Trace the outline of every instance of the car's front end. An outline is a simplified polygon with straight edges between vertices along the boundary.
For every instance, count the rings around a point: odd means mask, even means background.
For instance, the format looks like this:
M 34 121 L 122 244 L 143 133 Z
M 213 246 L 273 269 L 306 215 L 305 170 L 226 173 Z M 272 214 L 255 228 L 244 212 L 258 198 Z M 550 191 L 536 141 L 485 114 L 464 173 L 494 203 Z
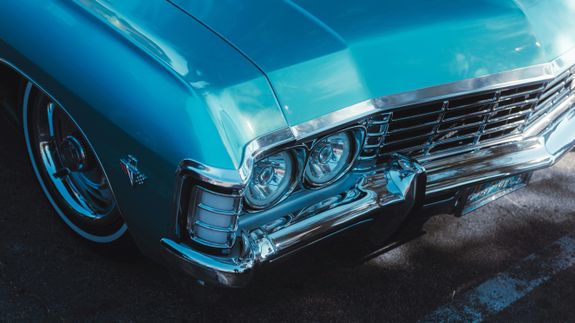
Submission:
M 68 113 L 89 144 L 97 156 L 114 198 L 117 221 L 147 256 L 173 264 L 206 283 L 232 287 L 246 286 L 256 273 L 270 264 L 351 230 L 367 228 L 369 237 L 378 247 L 388 242 L 414 218 L 441 213 L 466 214 L 491 201 L 528 184 L 531 172 L 550 166 L 575 146 L 575 19 L 575 5 L 569 0 L 508 0 L 383 2 L 378 0 L 342 1 L 227 1 L 225 5 L 208 1 L 162 0 L 145 1 L 101 0 L 52 1 L 47 6 L 36 0 L 3 3 L 0 24 L 0 63 L 28 84 L 24 103 L 36 93 Z M 13 120 L 27 104 L 12 104 Z M 110 239 L 86 238 L 97 243 L 115 242 L 115 233 Z
M 572 16 L 575 9 L 568 1 L 480 1 L 476 3 L 431 2 L 396 5 L 370 1 L 330 6 L 304 1 L 275 4 L 260 2 L 232 5 L 226 13 L 203 4 L 172 0 L 174 5 L 199 20 L 249 58 L 265 74 L 275 92 L 287 124 L 244 145 L 236 169 L 217 169 L 201 161 L 185 160 L 180 167 L 175 211 L 170 232 L 161 242 L 166 259 L 203 281 L 225 286 L 246 286 L 253 278 L 253 274 L 270 263 L 357 227 L 371 227 L 369 234 L 384 244 L 413 217 L 442 213 L 467 214 L 493 200 L 527 185 L 533 171 L 550 166 L 575 146 L 575 57 Z M 256 24 L 249 23 L 257 16 L 270 17 Z M 548 23 L 549 13 L 554 13 L 557 24 Z M 232 14 L 237 20 L 224 19 Z
M 412 212 L 422 212 L 428 215 L 439 212 L 468 213 L 496 198 L 527 185 L 531 172 L 552 165 L 575 146 L 575 89 L 574 77 L 575 51 L 570 51 L 553 62 L 416 91 L 373 99 L 258 139 L 248 146 L 244 167 L 248 176 L 243 178 L 240 171 L 231 174 L 190 161 L 184 162 L 179 172 L 180 184 L 172 235 L 162 240 L 168 258 L 199 279 L 226 286 L 243 286 L 249 282 L 254 271 L 264 265 L 364 222 L 383 221 L 381 239 L 389 238 Z

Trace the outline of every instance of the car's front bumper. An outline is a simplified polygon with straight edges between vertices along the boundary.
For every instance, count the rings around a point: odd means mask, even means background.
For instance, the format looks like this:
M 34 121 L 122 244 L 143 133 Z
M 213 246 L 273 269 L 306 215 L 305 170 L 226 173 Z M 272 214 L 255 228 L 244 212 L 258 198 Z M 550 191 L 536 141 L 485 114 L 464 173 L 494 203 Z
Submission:
M 265 226 L 243 234 L 242 239 L 244 253 L 238 257 L 218 257 L 200 252 L 185 243 L 179 243 L 170 239 L 163 239 L 161 243 L 169 261 L 200 280 L 229 287 L 244 287 L 250 280 L 256 268 L 304 248 L 364 221 L 375 217 L 382 216 L 396 223 L 392 226 L 397 227 L 423 197 L 425 182 L 425 173 L 422 167 L 410 159 L 398 156 L 385 166 L 360 180 L 354 189 L 326 199 L 299 212 L 297 217 L 291 217 L 274 225 Z

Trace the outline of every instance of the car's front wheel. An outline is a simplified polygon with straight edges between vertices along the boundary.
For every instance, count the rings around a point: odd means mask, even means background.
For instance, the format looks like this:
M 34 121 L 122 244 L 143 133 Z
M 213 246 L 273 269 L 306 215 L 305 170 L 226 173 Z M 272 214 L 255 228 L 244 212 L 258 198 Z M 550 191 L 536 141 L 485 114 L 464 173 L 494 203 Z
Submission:
M 65 224 L 81 237 L 95 243 L 109 244 L 125 240 L 127 233 L 127 227 L 121 216 L 112 190 L 102 164 L 85 134 L 67 111 L 51 98 L 31 83 L 28 83 L 24 94 L 23 107 L 23 124 L 26 143 L 33 168 L 43 190 L 52 205 Z

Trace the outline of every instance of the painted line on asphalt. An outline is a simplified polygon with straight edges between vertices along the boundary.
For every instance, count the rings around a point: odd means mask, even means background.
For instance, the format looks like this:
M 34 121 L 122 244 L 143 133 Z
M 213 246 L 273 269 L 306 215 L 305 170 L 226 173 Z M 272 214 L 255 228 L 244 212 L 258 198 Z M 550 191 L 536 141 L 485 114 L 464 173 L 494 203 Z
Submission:
M 560 272 L 575 265 L 575 235 L 569 235 L 558 240 L 538 253 L 532 255 L 524 259 L 505 272 L 499 273 L 493 278 L 472 289 L 450 303 L 443 306 L 424 318 L 419 322 L 458 322 L 462 321 L 469 322 L 479 322 L 502 311 L 525 296 Z

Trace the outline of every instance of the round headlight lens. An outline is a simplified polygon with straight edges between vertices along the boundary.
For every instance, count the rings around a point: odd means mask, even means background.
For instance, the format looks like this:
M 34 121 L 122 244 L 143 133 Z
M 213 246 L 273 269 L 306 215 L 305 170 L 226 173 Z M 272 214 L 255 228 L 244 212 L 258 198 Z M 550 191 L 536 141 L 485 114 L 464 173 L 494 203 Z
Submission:
M 349 165 L 351 161 L 352 145 L 349 134 L 345 133 L 340 133 L 335 135 L 324 138 L 315 145 L 310 155 L 306 169 L 305 174 L 308 181 L 315 185 L 324 185 L 336 179 Z
M 245 192 L 246 202 L 253 208 L 261 209 L 272 205 L 284 196 L 292 186 L 294 173 L 294 163 L 290 154 L 286 152 L 282 152 L 266 158 L 260 161 L 255 165 L 252 178 Z

